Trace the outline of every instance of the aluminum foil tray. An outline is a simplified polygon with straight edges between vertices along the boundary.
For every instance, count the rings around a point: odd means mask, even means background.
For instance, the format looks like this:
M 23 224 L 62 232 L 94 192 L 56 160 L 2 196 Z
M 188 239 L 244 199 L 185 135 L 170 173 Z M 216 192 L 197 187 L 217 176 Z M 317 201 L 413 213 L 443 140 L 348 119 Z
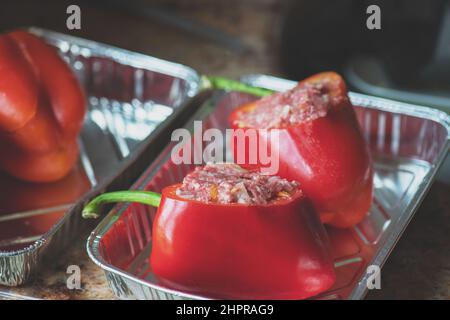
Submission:
M 188 112 L 188 103 L 198 90 L 199 79 L 196 72 L 184 66 L 90 41 L 31 27 L 30 31 L 38 35 L 55 47 L 76 73 L 86 92 L 88 111 L 79 141 L 81 151 L 79 163 L 69 176 L 58 182 L 47 184 L 34 184 L 21 182 L 4 175 L 0 176 L 0 284 L 14 286 L 24 283 L 36 270 L 42 257 L 49 253 L 55 254 L 66 246 L 88 223 L 80 218 L 80 211 L 87 199 L 107 189 L 127 188 L 159 153 L 166 144 L 173 126 L 180 126 L 175 121 L 184 112 Z
M 350 97 L 355 107 L 363 131 L 372 151 L 375 169 L 375 196 L 368 217 L 354 228 L 344 229 L 327 228 L 332 243 L 337 277 L 336 283 L 332 289 L 316 298 L 321 299 L 362 299 L 367 291 L 368 274 L 366 270 L 369 265 L 383 265 L 426 193 L 450 146 L 450 119 L 447 114 L 429 108 L 406 104 L 350 92 Z M 91 259 L 103 269 L 114 293 L 121 299 L 208 299 L 208 297 L 196 296 L 168 289 L 159 284 L 148 263 L 152 244 L 151 227 L 155 209 L 139 204 L 121 204 L 115 206 L 92 233 L 87 242 L 87 249 Z M 167 146 L 161 154 L 145 171 L 131 188 L 159 191 L 165 186 L 182 181 L 183 175 L 192 170 L 192 166 L 174 165 L 169 157 L 173 143 Z M 203 120 L 204 128 L 213 127 L 225 129 L 227 116 L 233 108 L 255 98 L 248 95 L 234 92 L 229 93 L 217 92 L 212 99 L 206 102 L 186 124 L 185 128 L 192 128 L 194 120 Z M 296 84 L 290 81 L 264 76 L 248 76 L 241 80 L 256 86 L 277 90 L 285 90 Z

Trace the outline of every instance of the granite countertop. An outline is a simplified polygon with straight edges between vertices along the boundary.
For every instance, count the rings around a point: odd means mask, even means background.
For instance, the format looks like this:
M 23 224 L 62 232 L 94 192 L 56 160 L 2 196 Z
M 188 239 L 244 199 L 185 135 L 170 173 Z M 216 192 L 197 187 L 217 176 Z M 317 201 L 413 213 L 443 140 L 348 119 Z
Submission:
M 256 7 L 252 0 L 245 2 L 231 1 L 232 5 L 222 5 L 201 0 L 192 2 L 180 0 L 174 1 L 181 16 L 221 29 L 232 35 L 238 35 L 243 42 L 251 48 L 252 54 L 241 54 L 217 44 L 156 22 L 125 15 L 113 10 L 105 10 L 82 3 L 82 30 L 70 33 L 65 27 L 65 3 L 59 4 L 44 10 L 31 1 L 16 6 L 11 2 L 3 5 L 2 12 L 8 12 L 8 16 L 1 17 L 0 27 L 9 29 L 20 26 L 33 25 L 68 33 L 185 64 L 205 73 L 235 77 L 248 73 L 263 73 L 277 75 L 282 75 L 276 61 L 277 45 L 276 41 L 279 28 L 279 18 L 282 8 L 272 0 L 265 0 Z M 369 292 L 367 299 L 450 299 L 450 196 L 450 186 L 436 181 L 431 188 L 423 203 L 382 270 L 382 289 Z M 79 237 L 67 251 L 54 262 L 44 265 L 43 270 L 29 284 L 16 288 L 0 287 L 0 296 L 13 298 L 62 299 L 114 299 L 102 270 L 90 261 L 85 250 L 86 234 Z M 66 267 L 73 264 L 80 265 L 82 286 L 81 290 L 69 290 L 66 286 Z M 251 9 L 253 19 L 247 19 L 246 13 Z

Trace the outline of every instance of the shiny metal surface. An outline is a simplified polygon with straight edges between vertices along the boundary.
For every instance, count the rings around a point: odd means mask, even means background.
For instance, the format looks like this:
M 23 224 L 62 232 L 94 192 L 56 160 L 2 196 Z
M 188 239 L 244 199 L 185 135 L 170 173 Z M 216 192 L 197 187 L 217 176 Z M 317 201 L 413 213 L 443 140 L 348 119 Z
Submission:
M 370 265 L 382 266 L 417 209 L 431 184 L 450 147 L 450 116 L 437 110 L 354 93 L 350 93 L 359 121 L 372 153 L 375 169 L 375 197 L 367 218 L 353 228 L 343 229 L 327 228 L 332 244 L 338 281 L 331 290 L 315 298 L 320 299 L 362 299 L 367 291 L 368 274 L 365 269 Z M 87 241 L 87 250 L 92 260 L 104 270 L 112 290 L 120 299 L 208 299 L 208 297 L 197 296 L 164 288 L 153 275 L 149 263 L 151 248 L 151 223 L 156 210 L 139 204 L 121 204 L 114 207 L 93 232 Z M 170 161 L 170 151 L 174 144 L 169 144 L 160 155 L 145 171 L 131 188 L 159 191 L 167 185 L 179 182 L 193 166 L 175 165 Z M 233 108 L 254 98 L 243 94 L 233 93 L 218 93 L 201 107 L 186 124 L 186 128 L 191 128 L 194 120 L 203 120 L 204 127 L 226 128 L 227 115 Z M 256 86 L 277 90 L 285 90 L 293 86 L 294 82 L 266 76 L 254 75 L 245 77 L 243 81 Z
M 48 43 L 54 46 L 73 69 L 84 88 L 87 96 L 88 111 L 80 137 L 80 147 L 81 151 L 78 171 L 87 184 L 86 189 L 74 202 L 56 202 L 52 200 L 63 187 L 60 183 L 46 185 L 47 194 L 42 198 L 50 198 L 39 206 L 8 212 L 0 212 L 0 230 L 10 230 L 11 232 L 0 232 L 0 284 L 13 286 L 23 284 L 38 269 L 40 261 L 46 256 L 55 254 L 70 244 L 72 238 L 88 225 L 92 227 L 92 222 L 83 221 L 80 216 L 80 212 L 86 200 L 107 189 L 127 188 L 131 184 L 165 144 L 165 140 L 180 114 L 185 112 L 186 103 L 197 94 L 199 79 L 195 71 L 184 66 L 90 41 L 36 28 L 28 29 L 45 39 Z M 43 221 L 56 212 L 62 216 L 55 218 L 55 224 L 46 229 L 25 227 Z M 27 186 L 33 192 L 39 192 L 44 186 Z M 9 196 L 2 193 L 5 199 Z M 63 186 L 70 185 L 70 181 Z M 18 189 L 24 188 L 21 184 Z

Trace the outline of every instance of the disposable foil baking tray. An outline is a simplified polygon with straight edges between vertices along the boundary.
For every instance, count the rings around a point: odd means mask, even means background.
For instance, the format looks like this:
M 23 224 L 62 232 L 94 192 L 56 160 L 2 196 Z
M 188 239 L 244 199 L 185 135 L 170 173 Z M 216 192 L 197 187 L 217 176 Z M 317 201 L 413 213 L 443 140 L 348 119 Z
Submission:
M 346 229 L 327 228 L 331 240 L 337 276 L 336 284 L 328 291 L 314 298 L 321 299 L 362 299 L 368 290 L 367 283 L 376 268 L 367 272 L 368 266 L 373 265 L 381 268 L 427 192 L 435 175 L 450 147 L 450 119 L 448 115 L 440 111 L 424 107 L 392 101 L 355 93 L 350 93 L 362 130 L 371 150 L 375 166 L 374 191 L 374 200 L 367 218 L 356 226 Z M 110 286 L 120 299 L 208 299 L 208 297 L 191 295 L 165 288 L 155 278 L 149 265 L 149 257 L 152 245 L 151 228 L 155 209 L 139 204 L 121 204 L 115 206 L 92 233 L 87 242 L 87 250 L 92 260 L 104 270 Z M 160 155 L 145 171 L 131 188 L 159 191 L 166 186 L 181 181 L 184 175 L 191 170 L 193 166 L 181 165 L 175 166 L 171 161 L 170 155 L 173 144 L 169 144 Z M 245 94 L 234 92 L 225 93 L 221 92 L 205 103 L 186 124 L 185 128 L 192 128 L 194 120 L 203 120 L 204 128 L 214 127 L 223 130 L 227 125 L 227 116 L 232 109 L 255 98 Z M 256 86 L 276 90 L 285 90 L 293 86 L 294 82 L 266 76 L 255 75 L 244 77 L 243 81 Z
M 28 29 L 54 46 L 73 69 L 86 92 L 88 111 L 79 141 L 81 151 L 78 165 L 68 177 L 55 183 L 45 184 L 31 184 L 18 181 L 4 175 L 0 176 L 0 284 L 14 286 L 24 283 L 38 268 L 42 257 L 56 253 L 67 246 L 74 237 L 89 224 L 80 217 L 80 211 L 86 200 L 107 189 L 127 188 L 159 153 L 168 142 L 168 132 L 180 125 L 176 122 L 184 112 L 190 112 L 187 105 L 197 93 L 199 80 L 197 73 L 188 67 L 91 41 L 36 28 Z

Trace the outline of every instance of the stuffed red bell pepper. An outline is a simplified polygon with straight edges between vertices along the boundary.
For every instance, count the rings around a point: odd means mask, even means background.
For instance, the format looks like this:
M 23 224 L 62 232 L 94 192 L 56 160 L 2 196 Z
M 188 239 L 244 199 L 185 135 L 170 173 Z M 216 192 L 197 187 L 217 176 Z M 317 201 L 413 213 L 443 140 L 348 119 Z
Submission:
M 373 178 L 373 170 L 368 148 L 362 135 L 354 110 L 348 97 L 345 83 L 339 75 L 333 72 L 326 72 L 312 76 L 301 82 L 293 89 L 283 93 L 277 93 L 240 107 L 233 111 L 229 118 L 233 129 L 256 130 L 258 139 L 263 139 L 270 149 L 279 151 L 279 170 L 277 174 L 284 178 L 299 181 L 307 196 L 311 198 L 323 222 L 339 227 L 349 227 L 359 222 L 366 216 L 372 200 Z M 239 163 L 250 167 L 250 154 L 258 154 L 258 144 L 246 144 L 242 151 L 234 147 L 235 159 Z M 263 129 L 278 129 L 279 139 L 278 145 L 272 145 L 268 134 L 262 134 Z M 254 166 L 261 166 L 259 159 Z
M 65 176 L 73 166 L 78 157 L 78 148 L 76 140 L 82 125 L 85 112 L 85 101 L 83 92 L 73 73 L 68 66 L 58 55 L 56 51 L 37 37 L 25 31 L 15 31 L 0 36 L 0 147 L 2 151 L 0 157 L 0 169 L 18 178 L 29 181 L 44 182 L 57 180 Z
M 96 215 L 99 204 L 106 202 L 127 201 L 136 201 L 159 207 L 153 225 L 151 262 L 152 270 L 162 283 L 168 287 L 192 293 L 218 298 L 247 299 L 301 299 L 313 296 L 330 288 L 335 280 L 333 261 L 328 250 L 328 241 L 326 233 L 312 205 L 305 197 L 298 184 L 276 176 L 268 176 L 255 171 L 248 171 L 234 164 L 216 164 L 198 168 L 186 176 L 182 184 L 173 185 L 164 189 L 161 197 L 157 194 L 144 191 L 107 192 L 94 200 L 84 208 L 84 216 Z

